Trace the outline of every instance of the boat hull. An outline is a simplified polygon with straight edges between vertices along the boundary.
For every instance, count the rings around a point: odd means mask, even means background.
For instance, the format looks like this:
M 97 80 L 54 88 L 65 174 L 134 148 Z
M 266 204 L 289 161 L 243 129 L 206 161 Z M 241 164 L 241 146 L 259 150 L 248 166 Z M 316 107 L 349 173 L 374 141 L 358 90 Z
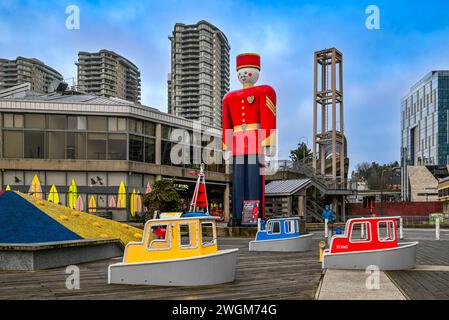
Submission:
M 189 258 L 138 263 L 121 263 L 110 265 L 108 271 L 108 284 L 114 284 L 146 285 L 165 286 L 192 286 L 211 285 L 225 283 L 234 281 L 235 277 L 236 260 L 238 249 L 230 249 L 228 250 L 221 250 L 217 253 Z
M 330 254 L 332 253 L 324 253 L 322 267 L 329 269 L 367 270 L 365 269 L 369 266 L 377 266 L 381 270 L 402 270 L 414 268 L 416 264 L 416 253 L 418 242 L 410 242 L 408 243 L 400 243 L 397 248 L 380 250 Z
M 269 240 L 253 241 L 249 242 L 249 251 L 262 251 L 285 252 L 302 252 L 311 250 L 312 242 L 312 234 L 306 234 L 298 237 L 286 239 Z

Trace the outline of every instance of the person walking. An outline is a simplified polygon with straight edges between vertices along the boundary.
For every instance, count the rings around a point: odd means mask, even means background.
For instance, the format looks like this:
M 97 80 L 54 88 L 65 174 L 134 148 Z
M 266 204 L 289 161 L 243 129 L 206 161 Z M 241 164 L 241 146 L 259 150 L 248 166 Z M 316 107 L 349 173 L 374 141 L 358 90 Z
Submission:
M 324 209 L 322 214 L 322 218 L 325 224 L 327 218 L 327 220 L 329 229 L 327 230 L 330 230 L 330 236 L 334 235 L 333 234 L 333 225 L 335 221 L 335 217 L 334 213 L 331 209 L 329 205 L 326 205 Z

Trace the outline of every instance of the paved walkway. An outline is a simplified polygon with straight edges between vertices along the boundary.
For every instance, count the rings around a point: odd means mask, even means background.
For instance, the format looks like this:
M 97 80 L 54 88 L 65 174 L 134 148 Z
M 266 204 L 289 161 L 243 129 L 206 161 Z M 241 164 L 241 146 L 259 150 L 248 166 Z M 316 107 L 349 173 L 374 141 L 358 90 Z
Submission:
M 352 300 L 403 299 L 419 300 L 428 299 L 440 299 L 449 300 L 449 240 L 444 240 L 436 241 L 432 240 L 433 234 L 432 230 L 414 230 L 410 229 L 405 233 L 406 237 L 405 241 L 419 240 L 417 255 L 417 264 L 415 268 L 407 271 L 395 271 L 381 272 L 379 277 L 380 283 L 379 290 L 369 290 L 366 286 L 366 280 L 371 275 L 361 271 L 335 270 L 327 270 L 321 284 L 321 290 L 318 291 L 316 297 L 321 300 Z M 447 236 L 446 231 L 443 235 Z
M 365 271 L 351 270 L 332 270 L 328 269 L 325 273 L 320 290 L 319 290 L 317 299 L 320 300 L 404 300 L 406 299 L 399 289 L 395 285 L 384 272 L 378 272 L 379 279 L 378 286 L 373 286 L 371 279 L 376 276 Z

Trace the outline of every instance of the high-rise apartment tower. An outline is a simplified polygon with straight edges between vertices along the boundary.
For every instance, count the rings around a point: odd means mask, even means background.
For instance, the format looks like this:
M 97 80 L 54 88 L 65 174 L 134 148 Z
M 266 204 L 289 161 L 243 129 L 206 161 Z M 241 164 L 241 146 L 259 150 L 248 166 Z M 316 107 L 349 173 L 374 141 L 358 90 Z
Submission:
M 193 120 L 198 120 L 205 124 L 221 128 L 221 121 L 222 98 L 229 90 L 230 81 L 229 58 L 230 47 L 227 39 L 223 32 L 207 21 L 200 21 L 196 24 L 190 25 L 177 23 L 169 38 L 171 42 L 171 71 L 168 82 L 168 109 L 169 113 L 181 116 Z
M 134 63 L 112 51 L 103 49 L 98 52 L 88 53 L 90 52 L 79 52 L 77 65 L 78 67 L 78 86 L 79 90 L 85 92 L 107 97 L 116 97 L 136 103 L 140 103 L 141 93 L 141 78 L 140 71 Z
M 49 93 L 51 90 L 51 85 L 54 80 L 62 81 L 63 79 L 62 75 L 54 69 L 48 66 L 38 59 L 19 57 L 14 60 L 0 59 L 0 90 L 6 89 L 25 83 L 30 83 L 31 87 L 31 90 L 41 93 Z

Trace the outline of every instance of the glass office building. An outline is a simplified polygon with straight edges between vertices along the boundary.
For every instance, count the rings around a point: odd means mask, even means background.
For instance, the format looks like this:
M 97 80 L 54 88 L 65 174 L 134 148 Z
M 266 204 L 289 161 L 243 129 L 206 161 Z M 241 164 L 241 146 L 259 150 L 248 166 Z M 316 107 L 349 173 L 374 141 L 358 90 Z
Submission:
M 174 129 L 183 129 L 186 136 L 192 141 L 196 132 L 193 121 L 120 99 L 78 94 L 43 96 L 28 92 L 17 97 L 0 98 L 0 189 L 4 189 L 6 185 L 10 185 L 12 189 L 27 192 L 34 175 L 38 175 L 43 186 L 43 191 L 47 192 L 54 183 L 61 195 L 61 201 L 64 205 L 66 201 L 65 193 L 74 178 L 85 204 L 92 195 L 96 198 L 99 210 L 109 211 L 108 204 L 111 197 L 116 196 L 120 182 L 124 181 L 129 193 L 134 189 L 144 193 L 148 181 L 152 185 L 156 179 L 174 178 L 184 201 L 188 204 L 196 182 L 195 170 L 199 169 L 200 163 L 193 163 L 194 155 L 213 154 L 221 158 L 221 131 L 212 127 L 202 126 L 202 138 L 199 142 L 182 147 L 183 152 L 191 156 L 183 163 L 172 162 L 173 149 L 178 143 L 171 134 Z M 219 162 L 206 165 L 210 204 L 228 210 L 224 203 L 229 203 L 229 175 L 225 173 L 225 166 Z M 129 220 L 129 212 L 115 212 L 115 220 Z
M 409 200 L 409 196 L 408 166 L 418 166 L 439 167 L 448 166 L 449 160 L 449 71 L 432 71 L 411 88 L 409 93 L 401 100 L 401 157 L 402 179 L 402 192 L 403 200 Z

